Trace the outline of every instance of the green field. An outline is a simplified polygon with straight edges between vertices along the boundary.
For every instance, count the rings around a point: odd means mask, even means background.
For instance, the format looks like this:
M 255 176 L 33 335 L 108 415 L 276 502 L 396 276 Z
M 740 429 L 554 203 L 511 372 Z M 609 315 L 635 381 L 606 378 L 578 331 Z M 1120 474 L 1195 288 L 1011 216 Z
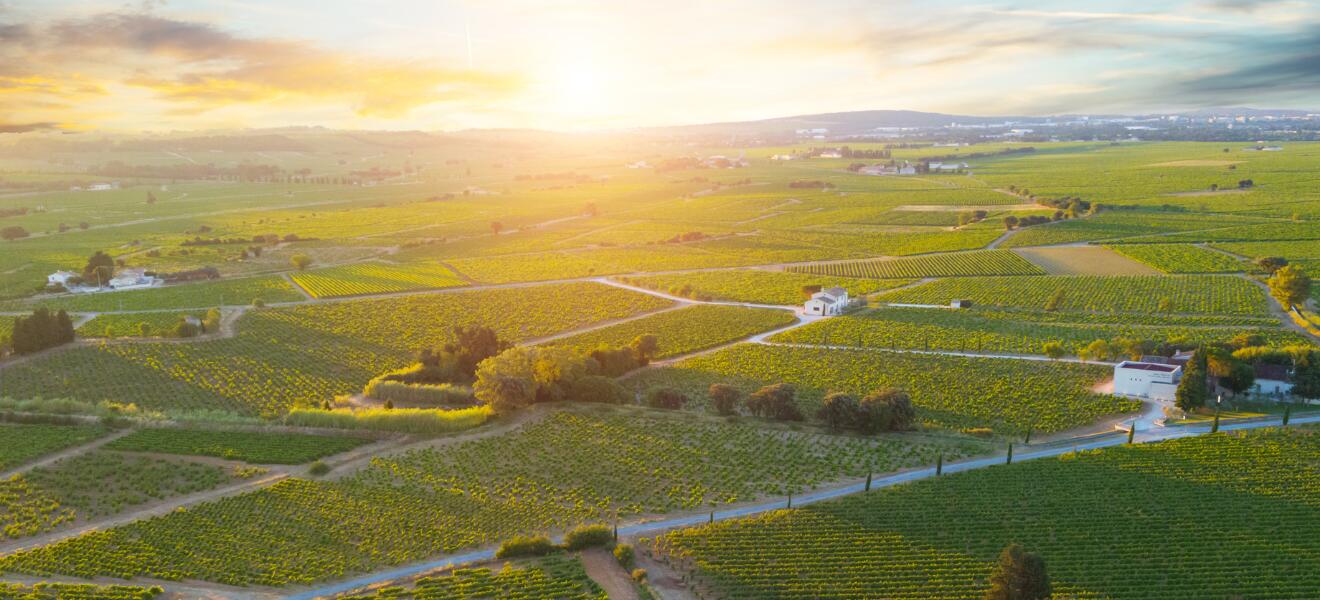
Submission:
M 375 459 L 371 467 L 335 482 L 289 479 L 264 489 L 0 558 L 0 572 L 122 577 L 144 576 L 209 580 L 238 585 L 284 585 L 338 577 L 506 539 L 510 535 L 560 530 L 576 524 L 679 510 L 704 511 L 719 505 L 820 487 L 834 481 L 931 463 L 939 453 L 950 460 L 981 451 L 980 444 L 888 436 L 875 438 L 841 437 L 764 428 L 754 425 L 637 410 L 620 410 L 598 415 L 576 412 L 558 413 L 508 434 Z
M 409 264 L 405 265 L 370 262 L 295 273 L 291 275 L 294 282 L 316 298 L 323 298 L 399 292 L 415 290 L 447 288 L 465 285 L 464 281 L 443 265 L 435 264 Z
M 119 585 L 104 585 L 46 582 L 30 585 L 0 582 L 0 598 L 7 600 L 151 600 L 164 592 L 161 587 L 150 587 Z
M 626 283 L 679 296 L 705 300 L 716 300 L 778 305 L 799 305 L 806 299 L 802 291 L 805 286 L 844 287 L 852 297 L 860 297 L 873 292 L 909 284 L 912 280 L 876 280 L 812 275 L 783 271 L 741 270 L 725 270 L 666 275 L 618 278 Z
M 217 431 L 189 429 L 150 428 L 141 429 L 110 443 L 106 448 L 123 451 L 208 456 L 259 464 L 302 464 L 327 456 L 347 451 L 371 442 L 366 438 L 265 432 Z
M 172 285 L 156 288 L 61 296 L 20 302 L 12 301 L 6 304 L 6 310 L 20 310 L 36 305 L 72 311 L 89 312 L 131 310 L 157 310 L 206 308 L 224 305 L 247 305 L 258 299 L 268 303 L 296 301 L 305 299 L 286 280 L 277 276 L 267 276 Z
M 1221 252 L 1187 244 L 1124 244 L 1107 246 L 1112 250 L 1167 273 L 1227 273 L 1249 271 L 1251 266 Z
M 103 337 L 107 338 L 128 337 L 142 337 L 144 324 L 146 327 L 146 337 L 171 337 L 175 328 L 187 315 L 201 319 L 206 315 L 200 312 L 187 313 L 175 312 L 146 312 L 144 313 L 114 313 L 100 314 L 79 326 L 76 331 L 80 337 Z
M 44 455 L 89 442 L 105 434 L 105 429 L 99 426 L 27 424 L 0 423 L 0 469 L 8 469 Z
M 852 277 L 862 277 L 883 279 L 993 275 L 1045 275 L 1044 270 L 1009 250 L 987 250 L 973 252 L 944 254 L 896 259 L 836 263 L 790 268 L 794 271 L 820 275 Z
M 1006 544 L 1017 542 L 1044 556 L 1056 593 L 1085 598 L 1311 598 L 1320 586 L 1317 536 L 1320 479 L 1311 462 L 1320 448 L 1320 436 L 1314 432 L 1269 430 L 1245 435 L 1220 435 L 1089 452 L 984 469 L 884 489 L 838 501 L 668 533 L 657 541 L 658 550 L 680 569 L 696 572 L 723 598 L 813 597 L 826 598 L 983 598 L 993 559 Z
M 860 397 L 878 388 L 897 387 L 908 391 L 920 417 L 929 426 L 955 428 L 990 428 L 999 433 L 1012 434 L 1028 430 L 1055 432 L 1086 425 L 1104 417 L 1138 410 L 1140 403 L 1092 392 L 1090 388 L 1113 372 L 1108 366 L 888 352 L 872 350 L 838 350 L 746 344 L 687 359 L 671 367 L 643 372 L 634 380 L 639 387 L 674 386 L 689 392 L 693 397 L 704 399 L 703 391 L 712 383 L 727 383 L 751 392 L 761 386 L 781 382 L 793 383 L 799 390 L 798 399 L 806 414 L 813 414 L 823 396 L 830 391 L 844 391 Z
M 559 556 L 546 558 L 508 563 L 497 570 L 492 567 L 473 567 L 456 569 L 448 573 L 420 578 L 410 587 L 392 585 L 379 588 L 370 593 L 345 596 L 340 600 L 473 600 L 485 598 L 553 598 L 567 600 L 607 600 L 607 596 L 597 583 L 589 577 L 577 558 Z
M 578 348 L 587 353 L 601 347 L 616 348 L 626 346 L 640 335 L 655 335 L 659 343 L 659 358 L 675 356 L 701 350 L 795 323 L 798 317 L 786 310 L 719 305 L 695 305 L 690 307 L 665 312 L 552 341 L 553 344 Z

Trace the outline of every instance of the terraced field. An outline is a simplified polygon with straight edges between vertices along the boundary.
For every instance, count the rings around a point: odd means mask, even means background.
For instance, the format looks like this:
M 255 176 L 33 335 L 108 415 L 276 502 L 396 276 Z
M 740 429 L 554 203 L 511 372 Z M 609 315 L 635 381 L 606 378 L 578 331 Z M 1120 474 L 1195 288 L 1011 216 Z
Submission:
M 316 270 L 297 272 L 291 275 L 294 282 L 316 298 L 326 298 L 455 287 L 466 285 L 465 281 L 452 271 L 440 264 L 428 263 L 391 264 L 374 262 L 367 262 Z
M 1320 586 L 1320 546 L 1314 531 L 1320 504 L 1320 477 L 1309 463 L 1320 449 L 1320 437 L 1314 430 L 1269 430 L 1248 434 L 1223 434 L 1145 445 L 1122 447 L 990 468 L 907 484 L 831 502 L 669 533 L 657 540 L 658 551 L 674 565 L 697 574 L 722 598 L 809 597 L 828 598 L 983 598 L 993 560 L 1005 544 L 1020 543 L 1045 558 L 1056 594 L 1085 598 L 1167 599 L 1229 597 L 1309 599 Z M 1207 506 L 1234 519 L 1207 517 Z
M 833 481 L 930 463 L 941 453 L 949 460 L 982 450 L 980 444 L 897 437 L 863 438 L 825 436 L 673 414 L 629 410 L 601 414 L 559 413 L 509 434 L 375 459 L 371 467 L 339 481 L 287 480 L 264 489 L 0 558 L 0 572 L 90 576 L 187 578 L 241 585 L 281 585 L 343 576 L 501 540 L 515 534 L 558 530 L 581 523 L 678 510 L 703 510 L 723 504 L 821 486 Z

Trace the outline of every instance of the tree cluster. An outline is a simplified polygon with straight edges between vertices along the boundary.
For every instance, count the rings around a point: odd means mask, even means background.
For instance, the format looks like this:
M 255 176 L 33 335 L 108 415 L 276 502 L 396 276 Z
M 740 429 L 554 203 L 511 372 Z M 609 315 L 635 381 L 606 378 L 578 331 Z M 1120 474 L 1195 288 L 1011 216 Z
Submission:
M 618 383 L 600 373 L 600 366 L 595 360 L 572 349 L 558 346 L 516 346 L 481 362 L 477 369 L 473 389 L 477 399 L 488 405 L 498 414 L 506 414 L 535 403 L 571 400 L 586 402 L 619 403 L 626 399 L 626 393 Z
M 989 579 L 990 586 L 985 595 L 985 600 L 1046 600 L 1052 597 L 1052 587 L 1043 558 L 1039 555 L 1025 550 L 1021 545 L 1011 544 L 1003 550 Z
M 45 307 L 36 309 L 31 316 L 16 319 L 10 339 L 10 344 L 16 354 L 27 354 L 54 347 L 73 341 L 75 336 L 72 321 L 64 309 L 52 315 Z
M 901 390 L 892 388 L 884 388 L 872 392 L 860 400 L 849 394 L 842 392 L 834 392 L 826 395 L 816 416 L 834 431 L 848 429 L 868 434 L 886 431 L 902 431 L 914 429 L 916 421 L 916 412 L 907 393 Z

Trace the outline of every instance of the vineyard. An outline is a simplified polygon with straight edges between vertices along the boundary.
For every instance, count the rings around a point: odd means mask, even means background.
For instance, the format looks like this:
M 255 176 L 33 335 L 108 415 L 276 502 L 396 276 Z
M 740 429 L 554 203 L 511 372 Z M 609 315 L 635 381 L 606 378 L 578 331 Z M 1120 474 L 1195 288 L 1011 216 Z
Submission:
M 1173 341 L 1183 344 L 1226 342 L 1240 334 L 1261 335 L 1270 345 L 1306 344 L 1309 340 L 1295 332 L 1276 327 L 1258 329 L 1132 325 L 1043 323 L 1029 318 L 1012 320 L 1013 313 L 982 310 L 956 310 L 888 307 L 861 314 L 828 319 L 775 335 L 771 340 L 775 342 L 899 349 L 934 350 L 986 353 L 1043 354 L 1043 345 L 1049 342 L 1061 342 L 1069 354 L 1076 354 L 1080 348 L 1096 340 L 1110 341 L 1121 338 L 1158 342 Z
M 741 339 L 762 332 L 789 325 L 797 321 L 797 317 L 790 311 L 774 309 L 716 305 L 697 305 L 677 310 L 669 311 L 555 340 L 553 344 L 578 348 L 587 353 L 602 346 L 612 348 L 626 346 L 640 335 L 655 335 L 659 343 L 659 358 L 681 355 Z
M 578 559 L 564 556 L 553 556 L 517 563 L 507 563 L 498 571 L 488 567 L 460 568 L 443 575 L 419 578 L 413 587 L 386 586 L 367 594 L 344 596 L 340 600 L 472 600 L 492 598 L 514 598 L 530 600 L 544 598 L 567 600 L 607 600 L 605 592 L 589 577 Z
M 291 275 L 294 282 L 316 298 L 325 298 L 456 287 L 466 284 L 461 278 L 443 265 L 431 263 L 391 264 L 367 262 L 316 270 L 298 272 Z
M 1189 244 L 1124 244 L 1107 246 L 1112 250 L 1167 273 L 1228 273 L 1248 271 L 1250 266 L 1223 253 Z
M 62 460 L 50 466 L 38 467 L 0 482 L 0 539 L 10 539 L 34 535 L 72 522 L 115 514 L 132 507 L 165 498 L 215 488 L 233 477 L 222 468 L 201 464 L 126 456 L 110 452 L 95 451 Z
M 200 430 L 196 429 L 150 428 L 138 430 L 127 436 L 114 440 L 106 448 L 123 451 L 209 456 L 258 464 L 300 464 L 353 449 L 370 442 L 367 438 L 280 433 Z
M 851 297 L 861 297 L 872 292 L 908 284 L 911 280 L 875 280 L 811 275 L 782 271 L 744 270 L 726 270 L 667 275 L 619 278 L 626 283 L 683 297 L 705 300 L 733 301 L 775 305 L 796 305 L 805 300 L 802 290 L 806 286 L 844 287 Z
M 1161 313 L 1188 313 L 1257 316 L 1268 316 L 1268 300 L 1264 292 L 1246 279 L 1232 276 L 1191 275 L 1185 276 L 1104 277 L 1096 276 L 1077 276 L 950 278 L 884 294 L 881 302 L 947 305 L 954 299 L 970 299 L 976 304 L 1039 310 L 1046 310 L 1052 303 L 1057 311 L 1073 311 Z
M 280 276 L 264 276 L 172 285 L 149 289 L 116 291 L 105 293 L 69 295 L 26 301 L 10 301 L 3 304 L 4 310 L 22 310 L 35 306 L 45 306 L 53 309 L 65 309 L 72 312 L 88 312 L 146 310 L 201 309 L 224 305 L 247 305 L 259 299 L 267 303 L 297 301 L 305 298 Z
M 85 426 L 0 423 L 0 469 L 8 469 L 44 455 L 89 442 L 105 434 L 105 429 L 98 426 Z
M 1112 371 L 1106 366 L 860 350 L 836 350 L 747 344 L 684 360 L 674 366 L 642 373 L 634 380 L 639 387 L 677 386 L 696 398 L 712 383 L 725 382 L 749 392 L 769 383 L 788 382 L 799 387 L 798 399 L 806 414 L 813 414 L 824 394 L 831 391 L 843 391 L 860 396 L 882 387 L 897 387 L 908 391 L 921 419 L 929 426 L 960 429 L 987 427 L 1004 434 L 1018 434 L 1030 428 L 1045 432 L 1060 431 L 1092 423 L 1104 417 L 1139 410 L 1139 402 L 1094 393 L 1089 389 Z
M 1009 250 L 986 250 L 970 252 L 943 254 L 903 258 L 834 263 L 796 267 L 790 267 L 791 271 L 821 275 L 850 277 L 859 277 L 884 279 L 997 275 L 1045 275 L 1044 270 Z
M 809 597 L 824 598 L 983 598 L 995 555 L 1010 542 L 1020 543 L 1045 558 L 1056 593 L 1085 598 L 1173 599 L 1234 597 L 1296 599 L 1313 598 L 1320 585 L 1320 544 L 1314 530 L 1320 508 L 1320 479 L 1311 462 L 1320 450 L 1320 436 L 1312 431 L 1268 430 L 1252 434 L 1211 436 L 1094 451 L 930 479 L 831 502 L 669 533 L 656 540 L 657 551 L 674 565 L 697 574 L 723 598 Z
M 580 523 L 675 510 L 703 511 L 718 505 L 824 486 L 836 480 L 932 463 L 940 453 L 948 460 L 978 452 L 977 444 L 911 440 L 899 437 L 855 438 L 803 433 L 647 411 L 618 409 L 598 416 L 577 412 L 561 412 L 509 434 L 372 460 L 372 467 L 337 482 L 286 480 L 267 488 L 0 558 L 0 571 L 35 574 L 200 579 L 238 585 L 284 585 L 338 577 L 506 539 L 512 535 L 563 529 Z
M 146 587 L 117 585 L 104 586 L 89 584 L 53 583 L 38 583 L 30 586 L 28 585 L 0 582 L 0 600 L 151 600 L 163 593 L 163 589 L 156 587 Z
M 477 290 L 451 293 L 348 301 L 251 311 L 239 321 L 237 337 L 186 343 L 150 343 L 116 344 L 68 349 L 5 369 L 5 393 L 17 397 L 66 397 L 93 403 L 131 398 L 141 407 L 159 410 L 228 410 L 244 414 L 281 415 L 291 407 L 317 405 L 340 394 L 356 393 L 374 376 L 406 365 L 419 349 L 442 345 L 459 325 L 487 325 L 506 340 L 524 340 L 672 305 L 667 300 L 591 282 L 522 289 Z
M 199 313 L 155 312 L 145 313 L 117 313 L 99 314 L 77 328 L 77 335 L 81 337 L 104 337 L 108 338 L 127 337 L 149 337 L 167 337 L 172 335 L 174 329 L 185 316 L 191 316 L 200 319 L 206 315 Z

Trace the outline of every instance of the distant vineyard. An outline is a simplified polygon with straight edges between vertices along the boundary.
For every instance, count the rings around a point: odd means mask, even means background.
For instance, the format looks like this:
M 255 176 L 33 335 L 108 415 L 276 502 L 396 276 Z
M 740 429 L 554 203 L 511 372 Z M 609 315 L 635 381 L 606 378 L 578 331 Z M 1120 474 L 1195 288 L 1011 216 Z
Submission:
M 1222 253 L 1188 244 L 1122 244 L 1107 246 L 1112 250 L 1167 273 L 1222 273 L 1249 271 L 1250 265 Z
M 1044 270 L 1014 253 L 1006 250 L 988 250 L 962 253 L 938 254 L 916 257 L 848 262 L 791 267 L 790 271 L 823 275 L 877 278 L 881 279 L 996 275 L 1045 275 Z
M 395 585 L 381 587 L 369 593 L 341 597 L 340 600 L 462 600 L 484 598 L 510 598 L 574 600 L 607 600 L 607 596 L 597 583 L 589 577 L 578 558 L 565 556 L 552 556 L 545 558 L 511 564 L 497 571 L 487 567 L 460 568 L 445 574 L 419 578 L 411 588 Z
M 0 423 L 0 469 L 10 468 L 49 453 L 88 442 L 104 434 L 106 430 L 99 426 L 76 426 L 33 424 L 12 424 Z
M 208 456 L 260 464 L 301 464 L 323 457 L 347 451 L 370 442 L 365 438 L 300 434 L 230 431 L 212 431 L 195 429 L 151 428 L 140 430 L 111 442 L 107 447 L 113 450 Z
M 70 295 L 35 300 L 9 301 L 0 306 L 5 310 L 19 310 L 39 305 L 55 309 L 91 312 L 125 310 L 201 309 L 223 305 L 247 305 L 259 299 L 267 303 L 294 301 L 304 299 L 289 283 L 279 276 L 238 278 L 196 283 L 186 283 L 146 289 L 117 291 L 105 293 Z
M 692 307 L 662 313 L 552 341 L 555 345 L 573 346 L 588 352 L 602 346 L 617 347 L 625 346 L 638 336 L 652 334 L 657 336 L 660 350 L 659 357 L 674 356 L 700 350 L 794 323 L 798 318 L 788 310 L 715 305 L 697 305 Z
M 1186 276 L 1140 276 L 1118 277 L 1078 276 L 951 278 L 885 294 L 880 299 L 884 303 L 946 304 L 955 299 L 969 299 L 978 304 L 1041 310 L 1053 305 L 1056 310 L 1070 311 L 1225 314 L 1268 316 L 1268 300 L 1264 291 L 1241 277 L 1206 275 Z M 1160 307 L 1167 300 L 1167 307 Z
M 1045 557 L 1056 596 L 1145 600 L 1228 597 L 1310 599 L 1320 587 L 1316 524 L 1320 522 L 1320 477 L 1312 462 L 1320 449 L 1320 436 L 1313 431 L 1272 430 L 1244 435 L 1218 435 L 1080 453 L 945 476 L 829 502 L 668 533 L 656 541 L 659 554 L 681 571 L 690 571 L 714 587 L 712 597 L 748 599 L 778 597 L 983 599 L 994 558 L 1005 545 L 1017 542 Z M 1207 505 L 1234 519 L 1206 519 Z
M 874 280 L 778 271 L 748 270 L 728 270 L 623 278 L 619 278 L 630 284 L 686 297 L 780 305 L 796 305 L 805 300 L 802 291 L 804 286 L 844 287 L 852 297 L 859 297 L 872 292 L 908 284 L 911 280 Z
M 461 278 L 446 267 L 435 263 L 389 264 L 370 262 L 295 273 L 291 275 L 295 282 L 314 297 L 320 298 L 455 287 L 465 285 Z
M 105 585 L 44 582 L 30 585 L 0 582 L 0 598 L 7 600 L 150 600 L 164 593 L 164 588 L 117 585 Z

